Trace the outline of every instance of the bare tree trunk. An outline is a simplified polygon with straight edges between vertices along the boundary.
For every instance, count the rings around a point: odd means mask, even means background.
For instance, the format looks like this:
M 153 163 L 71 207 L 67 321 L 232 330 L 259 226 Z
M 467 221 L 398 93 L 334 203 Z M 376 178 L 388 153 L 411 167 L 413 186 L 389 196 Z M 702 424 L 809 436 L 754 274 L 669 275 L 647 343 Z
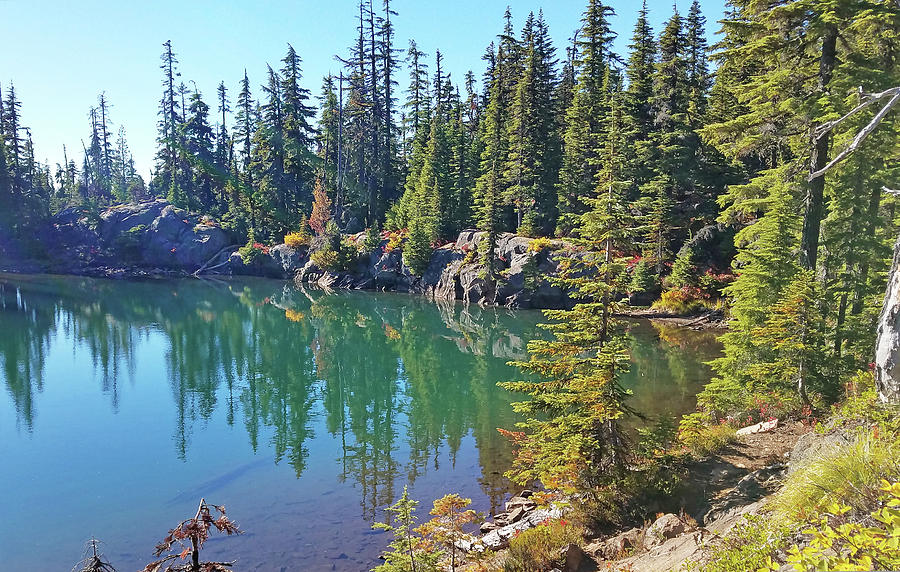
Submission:
M 879 396 L 882 402 L 900 403 L 900 238 L 899 236 L 894 249 L 893 262 L 889 277 L 882 311 L 878 321 L 875 354 L 875 378 Z
M 825 211 L 824 198 L 825 178 L 820 176 L 809 181 L 807 185 L 807 192 L 804 202 L 804 213 L 801 238 L 800 263 L 804 269 L 815 271 L 816 267 L 821 223 Z M 838 32 L 834 25 L 830 25 L 824 32 L 822 43 L 822 53 L 820 61 L 818 92 L 823 93 L 827 90 L 832 77 L 836 59 L 836 44 Z M 828 152 L 830 141 L 830 133 L 823 134 L 821 137 L 815 138 L 816 129 L 814 125 L 813 132 L 813 146 L 810 161 L 810 173 L 816 173 L 828 165 Z

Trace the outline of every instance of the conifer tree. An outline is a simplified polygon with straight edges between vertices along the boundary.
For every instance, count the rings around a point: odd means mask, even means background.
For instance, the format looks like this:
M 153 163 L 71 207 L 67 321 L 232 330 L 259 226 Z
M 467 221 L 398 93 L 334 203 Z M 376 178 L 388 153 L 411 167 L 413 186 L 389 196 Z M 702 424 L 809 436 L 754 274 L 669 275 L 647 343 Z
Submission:
M 506 133 L 510 148 L 504 171 L 507 199 L 514 207 L 516 214 L 516 227 L 520 233 L 532 236 L 549 233 L 554 225 L 555 198 L 554 194 L 557 148 L 554 112 L 553 92 L 555 87 L 553 50 L 542 14 L 536 19 L 530 13 L 519 44 L 522 56 L 522 71 L 516 86 Z
M 218 112 L 221 119 L 217 126 L 216 139 L 216 159 L 217 167 L 222 174 L 226 173 L 231 162 L 233 154 L 233 143 L 229 135 L 227 127 L 227 114 L 232 111 L 228 97 L 227 90 L 224 81 L 221 81 L 217 88 L 217 92 Z
M 519 449 L 511 475 L 518 483 L 538 479 L 546 486 L 580 492 L 600 501 L 603 489 L 614 488 L 626 470 L 624 440 L 618 424 L 624 412 L 625 393 L 617 380 L 627 369 L 627 359 L 613 316 L 617 293 L 627 290 L 624 256 L 634 243 L 634 224 L 625 195 L 629 182 L 621 178 L 626 163 L 621 88 L 616 83 L 609 101 L 610 109 L 604 119 L 605 141 L 596 151 L 603 165 L 595 180 L 595 197 L 589 200 L 590 210 L 579 219 L 578 243 L 586 249 L 585 257 L 565 259 L 561 267 L 562 279 L 585 301 L 566 311 L 544 311 L 554 322 L 548 326 L 555 339 L 529 342 L 529 361 L 516 363 L 520 368 L 536 376 L 538 380 L 499 384 L 507 389 L 527 394 L 530 400 L 513 404 L 515 409 L 529 420 L 519 425 L 527 431 L 520 435 L 511 434 Z
M 256 200 L 256 184 L 251 162 L 253 154 L 253 136 L 256 130 L 257 116 L 255 105 L 252 97 L 248 75 L 245 69 L 237 102 L 236 122 L 235 131 L 235 140 L 240 142 L 239 160 L 240 172 L 240 183 L 238 187 L 238 195 L 232 197 L 233 209 L 238 210 L 243 210 L 248 216 L 249 229 L 251 233 L 255 231 L 258 216 Z
M 8 164 L 10 195 L 12 201 L 17 201 L 23 192 L 23 168 L 24 142 L 21 136 L 22 128 L 20 117 L 21 103 L 16 97 L 14 84 L 10 83 L 3 109 L 2 120 L 6 151 L 6 159 Z
M 203 101 L 199 90 L 195 90 L 189 97 L 189 107 L 183 124 L 179 127 L 180 137 L 184 144 L 179 149 L 180 163 L 186 165 L 188 172 L 185 176 L 189 182 L 188 189 L 183 198 L 185 202 L 178 205 L 198 212 L 211 212 L 216 207 L 215 184 L 215 170 L 213 142 L 213 130 L 208 121 L 209 106 Z
M 156 156 L 157 163 L 156 168 L 157 181 L 155 185 L 158 193 L 175 194 L 181 193 L 174 187 L 178 184 L 176 180 L 177 174 L 177 129 L 182 120 L 177 103 L 178 89 L 175 82 L 180 75 L 176 68 L 178 61 L 173 51 L 171 39 L 163 43 L 164 51 L 160 58 L 162 62 L 160 68 L 163 72 L 163 94 L 160 101 L 157 143 L 158 149 Z
M 582 20 L 583 25 L 575 43 L 576 49 L 575 61 L 577 81 L 572 103 L 565 116 L 564 151 L 558 193 L 559 211 L 558 234 L 569 234 L 574 228 L 580 215 L 587 211 L 586 203 L 593 195 L 595 179 L 599 166 L 594 152 L 602 146 L 602 122 L 607 112 L 608 94 L 604 90 L 605 82 L 609 77 L 607 72 L 614 57 L 611 51 L 611 46 L 614 35 L 609 26 L 609 17 L 615 13 L 612 8 L 603 4 L 602 0 L 590 0 Z
M 309 187 L 313 172 L 312 155 L 310 149 L 314 136 L 314 131 L 310 123 L 316 112 L 309 104 L 309 91 L 301 86 L 301 59 L 292 46 L 288 43 L 288 50 L 282 61 L 280 93 L 282 98 L 283 114 L 284 180 L 282 184 L 286 187 L 284 194 L 285 224 L 296 226 L 299 211 L 308 209 L 312 199 Z
M 699 1 L 693 0 L 686 21 L 686 32 L 685 36 L 688 91 L 687 113 L 692 126 L 697 127 L 705 116 L 707 97 L 711 82 L 710 81 L 707 59 L 708 48 L 705 27 L 706 19 L 701 12 Z
M 403 495 L 387 510 L 392 515 L 391 524 L 375 523 L 374 528 L 390 532 L 393 538 L 383 556 L 385 563 L 376 568 L 376 572 L 435 572 L 438 568 L 439 553 L 429 553 L 421 549 L 421 539 L 415 532 L 417 519 L 415 513 L 418 502 L 410 498 L 407 487 L 404 487 Z
M 646 1 L 644 1 L 637 20 L 629 47 L 630 53 L 625 71 L 628 83 L 625 99 L 625 112 L 624 127 L 630 144 L 634 150 L 634 155 L 629 168 L 632 173 L 636 187 L 647 183 L 652 176 L 654 150 L 651 138 L 654 128 L 654 119 L 651 107 L 653 92 L 653 81 L 657 48 L 649 22 Z
M 827 163 L 831 134 L 808 138 L 818 125 L 854 105 L 843 96 L 854 86 L 873 83 L 861 54 L 873 39 L 897 21 L 899 8 L 884 2 L 865 12 L 854 1 L 809 4 L 794 2 L 769 10 L 748 2 L 736 2 L 725 23 L 726 37 L 720 70 L 729 72 L 724 78 L 736 83 L 720 90 L 723 74 L 718 75 L 710 115 L 723 120 L 706 127 L 703 134 L 729 157 L 742 158 L 748 166 L 761 165 L 770 168 L 753 172 L 749 184 L 731 186 L 721 200 L 724 207 L 721 220 L 738 226 L 752 223 L 737 234 L 739 277 L 730 288 L 734 318 L 732 330 L 725 338 L 725 357 L 716 363 L 717 379 L 707 388 L 705 403 L 727 402 L 728 395 L 738 395 L 754 381 L 747 377 L 751 365 L 783 360 L 781 356 L 765 353 L 753 343 L 753 336 L 777 307 L 793 296 L 790 285 L 807 280 L 811 270 L 818 280 L 829 280 L 838 267 L 826 260 L 820 264 L 819 246 L 824 239 L 836 251 L 850 252 L 857 247 L 841 238 L 845 222 L 824 226 L 827 182 L 825 177 L 803 177 L 802 172 L 815 172 Z M 824 341 L 823 322 L 815 313 L 835 317 L 834 354 L 840 353 L 842 335 L 839 330 L 843 293 L 814 283 L 811 291 L 835 293 L 821 300 L 815 312 L 800 312 L 801 339 L 811 353 Z M 817 387 L 813 363 L 794 362 L 792 377 L 796 396 L 803 400 L 810 398 L 810 389 L 827 396 L 834 388 Z M 734 98 L 740 104 L 728 114 L 720 107 Z M 858 206 L 857 214 L 878 212 Z M 853 210 L 838 193 L 834 198 Z M 837 35 L 843 35 L 844 42 L 836 42 Z

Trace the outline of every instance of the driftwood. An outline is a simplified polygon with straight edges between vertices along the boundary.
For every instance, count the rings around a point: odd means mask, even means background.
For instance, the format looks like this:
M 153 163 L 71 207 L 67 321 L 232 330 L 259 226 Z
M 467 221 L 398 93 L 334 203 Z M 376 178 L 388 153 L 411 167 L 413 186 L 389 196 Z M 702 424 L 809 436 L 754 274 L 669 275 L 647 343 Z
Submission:
M 859 94 L 862 102 L 845 115 L 835 120 L 822 124 L 815 130 L 813 138 L 816 142 L 846 120 L 875 103 L 887 98 L 888 100 L 870 121 L 870 122 L 859 131 L 850 144 L 822 168 L 810 174 L 808 180 L 811 181 L 821 176 L 851 155 L 859 146 L 878 126 L 892 109 L 900 103 L 900 85 L 877 93 L 865 94 L 860 87 Z
M 230 251 L 234 249 L 239 247 L 241 245 L 231 245 L 224 247 L 219 251 L 191 275 L 198 276 L 202 271 L 207 270 L 207 267 L 222 254 L 227 251 Z M 217 265 L 208 269 L 211 270 L 218 268 L 227 264 L 227 260 L 226 262 Z

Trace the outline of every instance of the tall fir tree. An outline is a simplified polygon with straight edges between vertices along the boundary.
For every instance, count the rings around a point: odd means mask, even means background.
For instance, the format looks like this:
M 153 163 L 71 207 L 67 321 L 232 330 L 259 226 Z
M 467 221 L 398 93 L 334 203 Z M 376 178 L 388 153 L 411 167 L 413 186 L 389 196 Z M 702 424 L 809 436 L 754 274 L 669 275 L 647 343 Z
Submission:
M 596 158 L 596 149 L 602 147 L 603 131 L 602 127 L 608 104 L 608 93 L 604 88 L 604 82 L 613 59 L 612 42 L 615 36 L 609 25 L 609 19 L 615 12 L 600 0 L 590 0 L 582 19 L 582 26 L 575 42 L 576 52 L 574 61 L 577 81 L 572 101 L 565 118 L 564 149 L 558 192 L 559 216 L 556 233 L 564 235 L 570 234 L 577 225 L 578 217 L 587 210 L 587 201 L 593 197 L 595 176 L 600 166 Z

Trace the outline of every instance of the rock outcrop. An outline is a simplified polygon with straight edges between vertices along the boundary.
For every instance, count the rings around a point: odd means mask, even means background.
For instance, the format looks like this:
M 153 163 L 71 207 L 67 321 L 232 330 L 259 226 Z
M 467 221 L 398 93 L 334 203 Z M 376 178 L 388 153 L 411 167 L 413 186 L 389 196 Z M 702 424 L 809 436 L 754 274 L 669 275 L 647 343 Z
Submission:
M 367 289 L 416 293 L 435 300 L 457 300 L 480 305 L 498 305 L 514 308 L 565 308 L 574 303 L 568 293 L 550 281 L 557 271 L 559 257 L 567 255 L 561 242 L 553 243 L 552 248 L 530 248 L 534 239 L 504 233 L 498 239 L 495 252 L 499 266 L 494 280 L 489 280 L 484 267 L 476 255 L 487 233 L 470 229 L 461 232 L 456 241 L 435 249 L 428 265 L 421 276 L 417 276 L 404 264 L 401 248 L 391 248 L 386 240 L 350 271 L 334 272 L 321 269 L 310 260 L 295 269 L 295 279 L 298 283 L 311 284 L 329 288 Z
M 200 268 L 218 255 L 227 256 L 229 243 L 228 235 L 207 217 L 195 216 L 160 199 L 140 203 L 115 206 L 93 215 L 83 209 L 75 208 L 65 209 L 53 218 L 41 237 L 52 270 L 87 274 L 100 273 L 104 269 L 130 267 L 192 272 Z
M 435 301 L 461 301 L 471 304 L 517 308 L 566 308 L 574 304 L 569 294 L 552 282 L 562 258 L 581 256 L 561 241 L 536 240 L 508 233 L 499 235 L 495 249 L 497 267 L 493 277 L 489 277 L 479 255 L 487 238 L 486 233 L 471 229 L 463 230 L 455 241 L 435 249 L 424 272 L 419 277 L 403 262 L 402 247 L 385 240 L 372 252 L 362 256 L 347 270 L 341 271 L 320 268 L 311 258 L 308 247 L 293 248 L 285 244 L 265 248 L 250 260 L 241 258 L 235 239 L 208 217 L 193 215 L 161 199 L 133 204 L 119 205 L 97 212 L 75 207 L 63 210 L 53 218 L 38 238 L 46 252 L 46 271 L 65 273 L 123 277 L 159 274 L 182 274 L 202 273 L 246 275 L 285 279 L 332 289 L 354 289 L 405 292 L 423 295 Z M 349 236 L 360 246 L 364 240 L 364 233 Z

